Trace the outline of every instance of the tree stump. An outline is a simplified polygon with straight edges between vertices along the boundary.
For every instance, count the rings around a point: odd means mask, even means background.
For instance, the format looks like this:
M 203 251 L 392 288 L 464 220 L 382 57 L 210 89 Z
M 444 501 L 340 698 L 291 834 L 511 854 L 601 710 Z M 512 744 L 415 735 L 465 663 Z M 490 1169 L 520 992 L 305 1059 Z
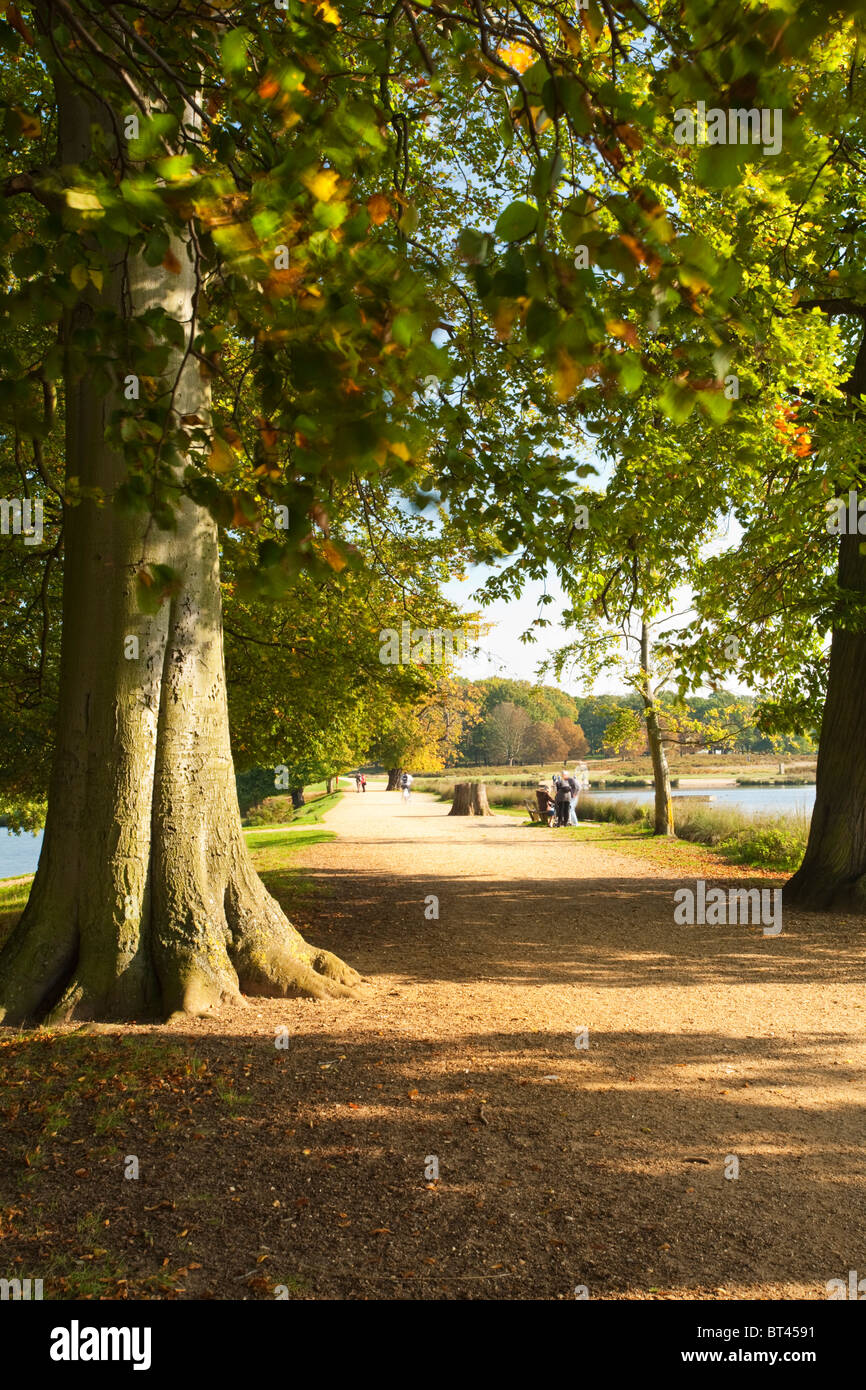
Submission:
M 493 814 L 489 806 L 487 797 L 486 786 L 483 782 L 470 783 L 472 813 L 476 815 L 489 816 Z
M 448 815 L 475 815 L 488 816 L 493 814 L 489 807 L 485 784 L 480 782 L 472 783 L 459 783 L 455 785 L 453 803 Z

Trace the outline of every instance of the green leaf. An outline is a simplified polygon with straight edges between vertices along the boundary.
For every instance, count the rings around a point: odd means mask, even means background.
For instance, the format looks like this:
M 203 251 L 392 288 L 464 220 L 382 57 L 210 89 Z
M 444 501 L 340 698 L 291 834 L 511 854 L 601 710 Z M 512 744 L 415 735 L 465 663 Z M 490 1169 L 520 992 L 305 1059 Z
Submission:
M 644 370 L 639 359 L 634 353 L 626 352 L 621 358 L 619 364 L 619 379 L 624 391 L 631 393 L 637 390 L 644 378 Z
M 559 321 L 559 315 L 552 306 L 542 301 L 534 300 L 530 306 L 526 321 L 526 331 L 528 342 L 536 343 L 557 328 Z
M 496 224 L 495 235 L 500 240 L 511 242 L 524 240 L 535 231 L 538 223 L 538 209 L 521 200 L 514 200 L 501 214 Z
M 701 148 L 696 165 L 696 179 L 703 187 L 722 188 L 738 184 L 741 180 L 745 164 L 756 157 L 754 149 L 748 146 L 732 144 L 708 146 Z
M 463 228 L 458 237 L 458 250 L 463 259 L 472 264 L 483 264 L 488 261 L 493 247 L 493 241 L 488 233 L 482 233 L 470 228 Z
M 659 396 L 659 403 L 663 411 L 674 424 L 684 423 L 690 416 L 696 403 L 696 394 L 688 388 L 668 382 L 664 387 Z
M 244 72 L 246 67 L 247 59 L 247 51 L 251 36 L 248 32 L 242 29 L 233 29 L 224 34 L 220 42 L 220 48 L 223 68 L 226 73 L 231 75 Z

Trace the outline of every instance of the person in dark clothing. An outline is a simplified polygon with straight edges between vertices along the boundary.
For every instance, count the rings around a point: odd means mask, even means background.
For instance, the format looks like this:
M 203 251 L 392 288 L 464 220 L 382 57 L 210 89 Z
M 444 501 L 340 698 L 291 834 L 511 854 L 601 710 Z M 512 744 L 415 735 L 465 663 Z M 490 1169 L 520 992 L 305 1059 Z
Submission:
M 568 773 L 564 772 L 557 783 L 555 808 L 556 812 L 556 827 L 568 825 L 572 797 L 577 791 L 577 787 L 573 778 L 569 777 Z
M 541 782 L 538 786 L 535 794 L 539 813 L 541 820 L 551 826 L 555 810 L 555 803 L 550 791 L 547 783 Z

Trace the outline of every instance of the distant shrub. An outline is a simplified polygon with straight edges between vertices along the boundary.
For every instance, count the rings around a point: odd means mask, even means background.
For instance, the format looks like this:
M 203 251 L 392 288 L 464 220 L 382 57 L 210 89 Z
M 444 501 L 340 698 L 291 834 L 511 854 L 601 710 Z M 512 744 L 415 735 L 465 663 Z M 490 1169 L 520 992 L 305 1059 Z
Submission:
M 246 824 L 250 826 L 263 826 L 283 824 L 290 822 L 293 817 L 293 809 L 291 797 L 287 795 L 267 797 L 257 805 L 253 806 L 246 818 Z
M 802 861 L 808 836 L 809 818 L 804 815 L 751 816 L 736 807 L 721 808 L 689 803 L 689 798 L 676 803 L 675 818 L 677 837 L 688 842 L 705 845 L 716 850 L 734 862 L 785 873 L 793 872 Z M 616 799 L 595 798 L 591 796 L 581 796 L 578 808 L 578 819 L 626 824 L 643 821 L 649 827 L 652 816 L 652 804 Z
M 578 820 L 588 820 L 611 823 L 629 824 L 641 821 L 649 821 L 650 805 L 620 798 L 603 799 L 587 795 L 581 795 L 578 802 L 577 812 Z
M 239 804 L 242 816 L 246 816 L 251 807 L 256 806 L 265 799 L 273 795 L 275 788 L 275 776 L 274 769 L 252 768 L 236 774 L 236 784 Z

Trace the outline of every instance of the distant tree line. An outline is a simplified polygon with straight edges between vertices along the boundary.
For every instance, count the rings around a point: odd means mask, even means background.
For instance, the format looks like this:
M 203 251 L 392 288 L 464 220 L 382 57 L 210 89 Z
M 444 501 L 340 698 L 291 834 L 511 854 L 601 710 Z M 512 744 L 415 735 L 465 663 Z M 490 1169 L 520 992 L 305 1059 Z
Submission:
M 491 765 L 550 763 L 590 756 L 637 756 L 647 751 L 639 694 L 576 696 L 550 685 L 496 677 L 467 684 L 478 712 L 474 723 L 465 726 L 450 761 L 470 765 Z M 662 709 L 667 710 L 670 723 L 687 729 L 679 744 L 682 753 L 715 746 L 737 753 L 814 753 L 816 742 L 808 736 L 767 734 L 759 726 L 755 699 L 722 691 L 703 697 L 694 696 L 680 703 L 672 696 L 662 696 Z M 716 742 L 718 727 L 727 723 L 730 732 L 724 741 Z

